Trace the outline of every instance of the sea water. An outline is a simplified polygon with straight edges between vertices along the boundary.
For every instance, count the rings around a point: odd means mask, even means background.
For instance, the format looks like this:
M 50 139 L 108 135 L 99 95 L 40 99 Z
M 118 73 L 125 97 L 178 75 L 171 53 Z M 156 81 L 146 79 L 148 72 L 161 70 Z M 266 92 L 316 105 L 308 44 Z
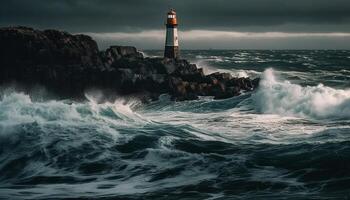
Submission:
M 26 94 L 7 88 L 2 88 L 0 94 L 0 199 L 64 199 L 68 198 L 115 199 L 341 199 L 350 198 L 350 51 L 279 51 L 210 50 L 206 51 L 182 51 L 182 56 L 201 67 L 207 74 L 216 71 L 227 72 L 239 77 L 261 77 L 259 89 L 229 99 L 215 100 L 210 97 L 203 97 L 195 101 L 174 102 L 165 94 L 157 101 L 144 105 L 136 99 L 118 98 L 115 102 L 97 103 L 98 94 L 86 94 L 86 101 L 58 100 L 46 97 L 45 92 Z M 162 56 L 162 51 L 146 51 L 147 56 Z

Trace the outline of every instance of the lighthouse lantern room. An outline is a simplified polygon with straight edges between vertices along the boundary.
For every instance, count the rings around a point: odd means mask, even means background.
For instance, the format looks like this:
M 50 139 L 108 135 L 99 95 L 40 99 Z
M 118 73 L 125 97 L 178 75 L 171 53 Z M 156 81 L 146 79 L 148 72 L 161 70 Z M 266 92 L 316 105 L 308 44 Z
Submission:
M 176 13 L 174 9 L 171 9 L 167 14 L 166 33 L 165 49 L 164 53 L 164 57 L 167 58 L 179 58 L 179 53 L 178 34 L 177 27 L 178 25 L 177 20 Z

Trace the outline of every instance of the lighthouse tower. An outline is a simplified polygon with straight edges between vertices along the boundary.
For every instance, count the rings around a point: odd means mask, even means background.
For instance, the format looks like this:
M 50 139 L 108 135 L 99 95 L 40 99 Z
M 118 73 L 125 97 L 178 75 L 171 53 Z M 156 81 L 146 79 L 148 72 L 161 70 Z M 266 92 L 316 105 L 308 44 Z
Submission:
M 164 53 L 164 57 L 167 58 L 179 58 L 179 49 L 178 38 L 177 25 L 178 27 L 176 13 L 174 9 L 171 9 L 167 14 L 166 33 L 165 49 Z

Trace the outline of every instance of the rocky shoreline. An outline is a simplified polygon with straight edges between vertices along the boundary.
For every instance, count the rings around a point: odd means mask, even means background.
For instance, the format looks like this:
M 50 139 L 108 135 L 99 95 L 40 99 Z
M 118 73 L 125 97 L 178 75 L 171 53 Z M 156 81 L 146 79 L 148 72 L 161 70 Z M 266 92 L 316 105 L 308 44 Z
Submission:
M 163 93 L 168 93 L 172 99 L 178 101 L 198 99 L 199 96 L 212 96 L 216 99 L 222 99 L 240 95 L 241 91 L 251 91 L 258 87 L 259 79 L 241 78 L 234 78 L 228 73 L 216 73 L 205 75 L 202 69 L 184 59 L 175 59 L 153 58 L 144 57 L 135 47 L 123 46 L 112 46 L 104 51 L 99 50 L 97 44 L 91 37 L 84 35 L 72 35 L 66 32 L 54 30 L 47 30 L 41 31 L 26 27 L 7 27 L 0 29 L 0 85 L 15 82 L 30 87 L 36 85 L 42 85 L 56 94 L 65 98 L 74 98 L 83 96 L 85 91 L 91 88 L 111 91 L 120 95 L 140 95 L 144 98 L 155 100 Z

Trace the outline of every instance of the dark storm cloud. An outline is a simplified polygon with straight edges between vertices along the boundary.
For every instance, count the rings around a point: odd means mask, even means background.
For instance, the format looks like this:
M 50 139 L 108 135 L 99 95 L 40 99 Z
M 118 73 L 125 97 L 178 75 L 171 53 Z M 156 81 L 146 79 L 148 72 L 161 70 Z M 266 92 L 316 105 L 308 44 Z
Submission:
M 129 32 L 158 29 L 163 29 L 164 12 L 173 6 L 178 12 L 182 30 L 200 29 L 213 30 L 227 30 L 261 32 L 268 31 L 305 32 L 350 32 L 350 0 L 344 0 L 171 0 L 51 0 L 1 0 L 0 5 L 0 26 L 17 25 L 28 25 L 40 28 L 60 28 L 75 32 Z

